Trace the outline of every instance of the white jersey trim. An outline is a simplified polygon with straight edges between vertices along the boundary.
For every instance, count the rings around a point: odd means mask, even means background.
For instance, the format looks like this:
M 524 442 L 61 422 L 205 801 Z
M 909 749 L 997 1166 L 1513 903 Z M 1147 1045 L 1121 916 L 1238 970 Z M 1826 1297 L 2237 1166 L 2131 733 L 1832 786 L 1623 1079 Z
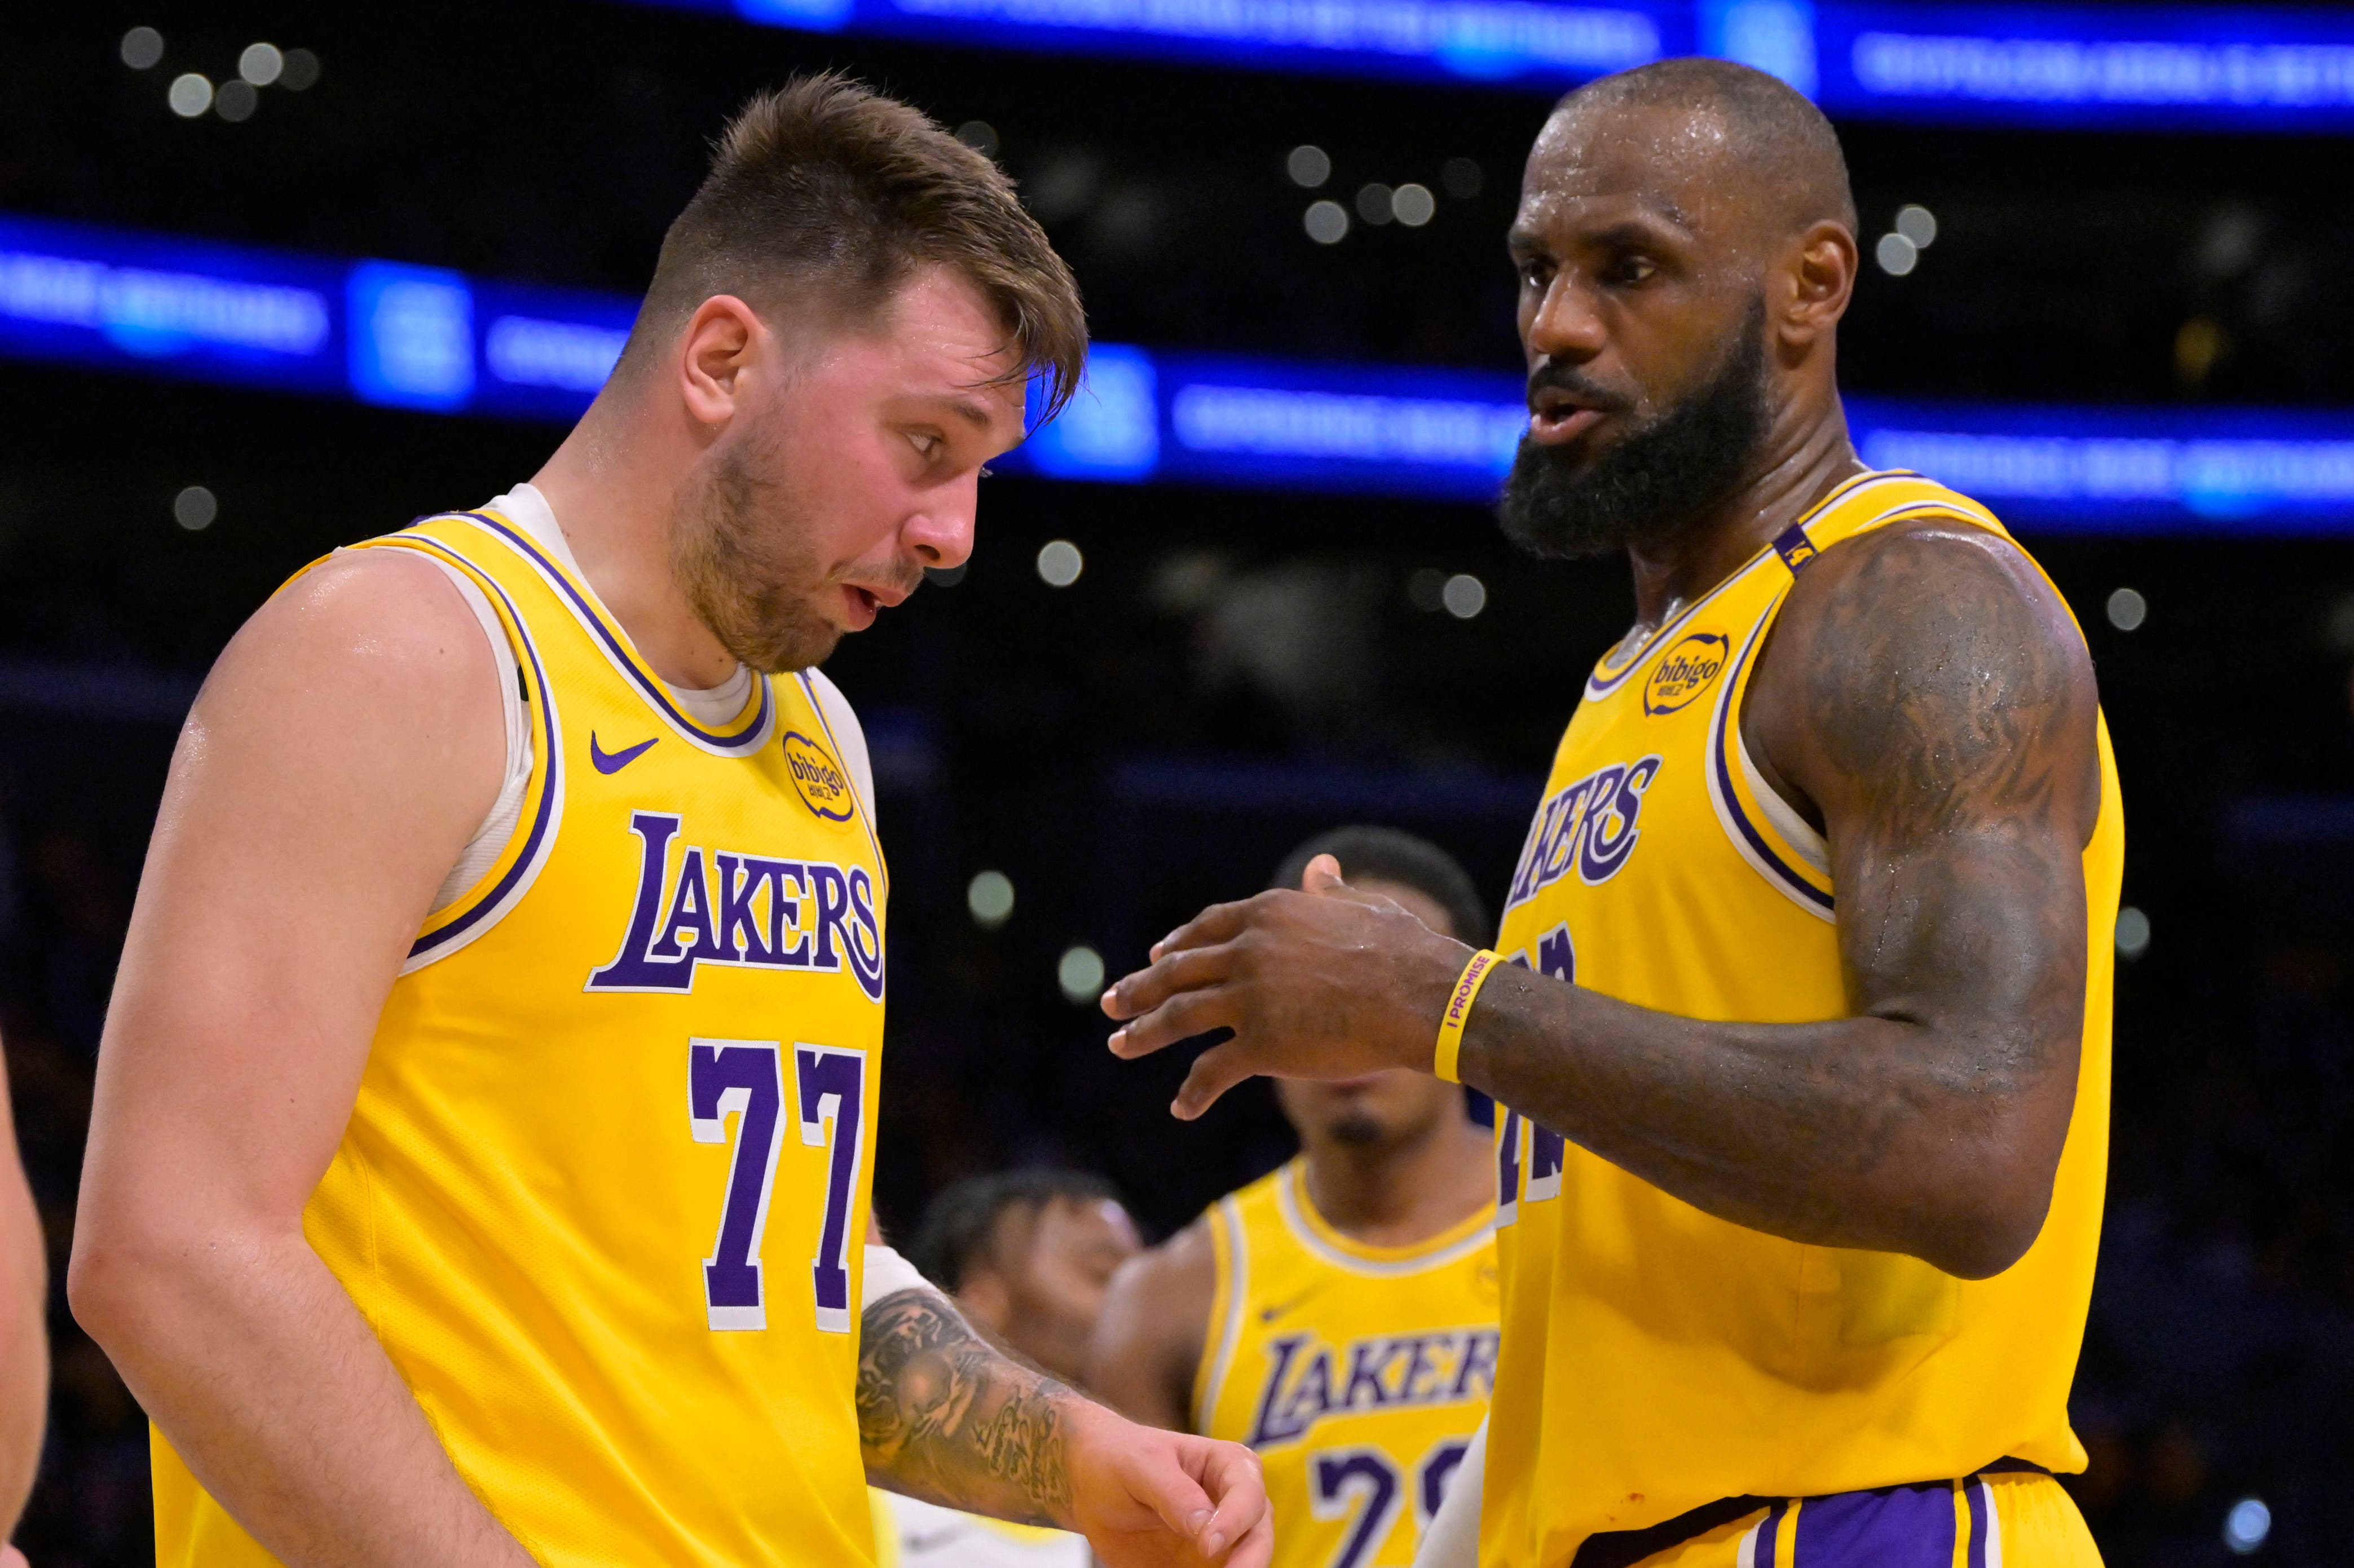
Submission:
M 1230 1193 L 1215 1204 L 1215 1221 L 1224 1225 L 1228 1244 L 1227 1311 L 1214 1358 L 1197 1394 L 1193 1423 L 1194 1432 L 1205 1432 L 1221 1397 L 1239 1342 L 1247 1309 L 1248 1258 L 1245 1227 L 1236 1197 Z

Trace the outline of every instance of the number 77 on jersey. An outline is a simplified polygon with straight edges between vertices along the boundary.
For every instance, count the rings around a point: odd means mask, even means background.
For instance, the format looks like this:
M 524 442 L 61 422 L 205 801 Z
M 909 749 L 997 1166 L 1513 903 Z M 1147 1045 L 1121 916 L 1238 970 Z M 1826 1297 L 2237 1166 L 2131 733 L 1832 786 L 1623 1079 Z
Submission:
M 781 1043 L 777 1042 L 696 1039 L 689 1041 L 690 1131 L 697 1143 L 726 1144 L 731 1114 L 736 1119 L 735 1150 L 712 1251 L 702 1262 L 708 1325 L 714 1330 L 759 1330 L 768 1328 L 769 1292 L 761 1255 L 786 1118 Z M 864 1051 L 798 1044 L 793 1046 L 794 1118 L 803 1147 L 830 1150 L 825 1177 L 825 1200 L 815 1255 L 811 1260 L 810 1308 L 821 1331 L 848 1333 L 853 1320 L 848 1254 L 855 1176 L 863 1164 L 867 1059 Z M 780 1298 L 779 1310 L 795 1309 Z

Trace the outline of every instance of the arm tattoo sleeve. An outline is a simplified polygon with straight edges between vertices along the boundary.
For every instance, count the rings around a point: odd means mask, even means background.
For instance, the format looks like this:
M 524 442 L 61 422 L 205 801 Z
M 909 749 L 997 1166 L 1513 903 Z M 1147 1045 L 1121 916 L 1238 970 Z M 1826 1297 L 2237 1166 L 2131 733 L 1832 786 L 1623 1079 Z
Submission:
M 2094 688 L 2088 656 L 2064 609 L 2022 556 L 1979 534 L 1935 526 L 1827 550 L 1794 589 L 1750 692 L 1743 726 L 1764 761 L 1818 809 L 1830 850 L 1849 1016 L 1818 1023 L 1759 1024 L 1679 1020 L 1515 970 L 1491 980 L 1466 1042 L 1467 1078 L 1552 1128 L 1710 1213 L 1791 1239 L 1908 1252 L 1974 1275 L 2007 1266 L 2040 1226 L 2073 1106 L 2087 951 L 2081 853 L 2099 807 Z
M 983 1341 L 945 1299 L 932 1291 L 909 1289 L 885 1297 L 864 1312 L 855 1398 L 863 1454 L 871 1475 L 894 1489 L 933 1501 L 1032 1523 L 1053 1524 L 1068 1518 L 1071 1499 L 1066 1459 L 1065 1404 L 1076 1397 L 1055 1382 L 1015 1361 Z

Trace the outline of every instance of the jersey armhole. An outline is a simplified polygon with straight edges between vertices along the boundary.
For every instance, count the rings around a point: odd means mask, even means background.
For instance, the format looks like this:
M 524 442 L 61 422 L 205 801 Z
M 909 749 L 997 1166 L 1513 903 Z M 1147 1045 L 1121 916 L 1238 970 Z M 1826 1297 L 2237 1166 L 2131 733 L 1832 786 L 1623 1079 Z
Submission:
M 1213 1304 L 1194 1378 L 1193 1426 L 1196 1435 L 1208 1435 L 1240 1339 L 1240 1332 L 1247 1301 L 1247 1253 L 1238 1205 L 1231 1193 L 1218 1201 L 1204 1216 L 1212 1244 L 1214 1272 Z
M 1834 919 L 1834 901 L 1826 846 L 1821 838 L 1765 780 L 1741 736 L 1741 714 L 1755 661 L 1788 595 L 1787 588 L 1771 600 L 1741 644 L 1731 676 L 1724 683 L 1711 716 L 1704 766 L 1710 803 L 1734 850 L 1767 883 L 1805 911 L 1827 922 Z
M 562 804 L 561 749 L 557 713 L 539 656 L 515 605 L 493 577 L 444 541 L 415 530 L 348 546 L 353 549 L 399 549 L 413 552 L 462 575 L 481 590 L 504 631 L 529 717 L 530 772 L 534 780 L 507 839 L 483 873 L 459 897 L 429 915 L 399 971 L 405 976 L 463 948 L 491 929 L 519 899 L 535 879 L 553 845 Z

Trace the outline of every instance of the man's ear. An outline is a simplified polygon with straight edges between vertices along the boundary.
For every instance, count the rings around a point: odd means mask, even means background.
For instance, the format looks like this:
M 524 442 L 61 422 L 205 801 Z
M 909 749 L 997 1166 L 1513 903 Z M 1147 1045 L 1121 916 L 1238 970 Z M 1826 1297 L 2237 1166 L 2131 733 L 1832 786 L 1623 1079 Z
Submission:
M 1825 218 L 1808 226 L 1796 240 L 1777 275 L 1776 336 L 1792 348 L 1802 348 L 1829 335 L 1850 303 L 1860 262 L 1860 253 L 1852 231 L 1843 223 Z
M 674 362 L 681 397 L 691 418 L 716 433 L 731 420 L 739 407 L 740 379 L 769 334 L 756 314 L 739 297 L 717 294 L 705 301 L 694 313 L 681 334 Z

